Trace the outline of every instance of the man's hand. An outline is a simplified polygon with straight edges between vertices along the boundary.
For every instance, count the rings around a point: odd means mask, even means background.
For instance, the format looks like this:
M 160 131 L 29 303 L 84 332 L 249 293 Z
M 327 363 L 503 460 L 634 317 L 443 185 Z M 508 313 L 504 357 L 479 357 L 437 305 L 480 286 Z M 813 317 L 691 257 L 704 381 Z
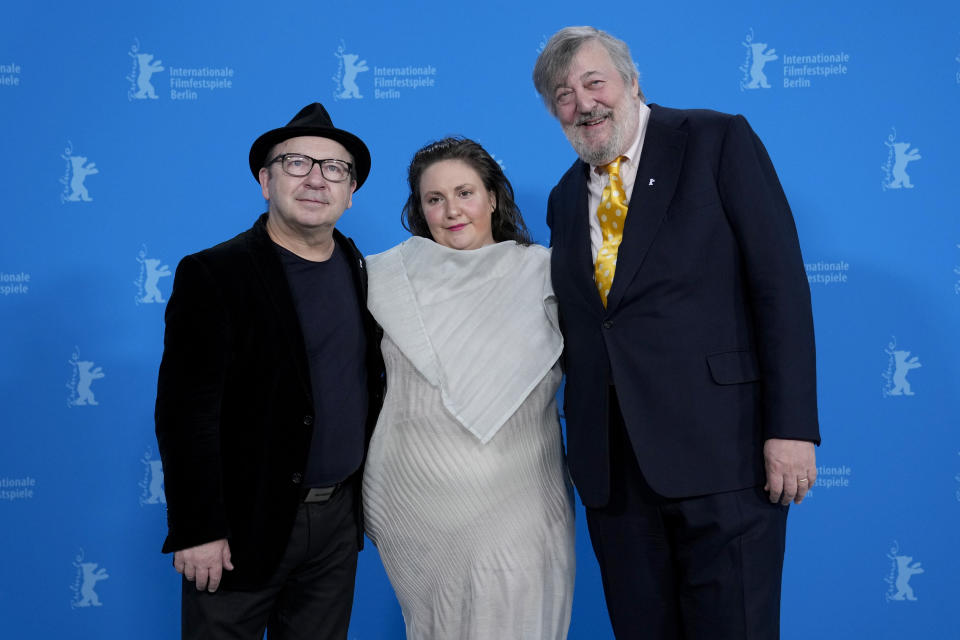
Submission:
M 764 458 L 767 480 L 764 491 L 768 493 L 771 504 L 778 502 L 786 506 L 792 501 L 799 504 L 816 480 L 815 445 L 808 441 L 771 438 L 764 443 Z
M 207 590 L 212 593 L 216 591 L 220 584 L 223 570 L 233 570 L 229 545 L 226 539 L 220 539 L 193 547 L 181 550 L 175 552 L 173 562 L 175 569 L 189 581 L 194 581 L 197 591 Z

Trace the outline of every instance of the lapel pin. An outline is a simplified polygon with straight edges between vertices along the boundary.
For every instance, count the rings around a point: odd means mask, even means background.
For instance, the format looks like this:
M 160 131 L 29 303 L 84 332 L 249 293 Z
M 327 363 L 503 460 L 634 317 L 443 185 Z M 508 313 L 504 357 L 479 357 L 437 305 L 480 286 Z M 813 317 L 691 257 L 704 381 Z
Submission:
M 648 184 L 648 186 L 653 186 L 655 182 L 655 180 L 654 178 L 650 178 Z

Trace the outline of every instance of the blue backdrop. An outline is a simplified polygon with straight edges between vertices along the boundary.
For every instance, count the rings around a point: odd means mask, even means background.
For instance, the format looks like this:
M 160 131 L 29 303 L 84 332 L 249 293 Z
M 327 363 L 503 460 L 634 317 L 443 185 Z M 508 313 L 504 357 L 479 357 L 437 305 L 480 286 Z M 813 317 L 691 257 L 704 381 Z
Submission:
M 568 24 L 595 24 L 629 42 L 649 101 L 676 107 L 706 107 L 745 114 L 766 143 L 794 210 L 814 300 L 823 445 L 818 452 L 819 478 L 806 503 L 791 511 L 783 594 L 783 638 L 958 638 L 960 486 L 960 222 L 957 217 L 960 83 L 960 6 L 955 2 L 678 2 L 645 6 L 620 3 L 619 17 L 597 4 L 567 1 L 454 3 L 271 3 L 238 0 L 195 3 L 4 3 L 0 20 L 0 143 L 5 204 L 0 242 L 0 425 L 0 548 L 4 556 L 0 589 L 1 635 L 14 638 L 171 638 L 179 632 L 179 578 L 159 550 L 165 532 L 164 501 L 152 417 L 165 309 L 177 260 L 246 229 L 265 206 L 247 167 L 248 146 L 260 133 L 283 124 L 303 105 L 322 100 L 338 125 L 361 135 L 373 152 L 373 172 L 339 226 L 368 254 L 382 251 L 406 238 L 399 221 L 407 163 L 417 147 L 450 133 L 479 140 L 503 164 L 537 242 L 549 242 L 544 217 L 547 192 L 575 158 L 557 123 L 547 115 L 529 80 L 534 60 L 550 34 Z M 361 555 L 351 639 L 402 638 L 401 613 L 371 544 Z M 577 579 L 571 638 L 611 638 L 599 577 L 579 510 Z

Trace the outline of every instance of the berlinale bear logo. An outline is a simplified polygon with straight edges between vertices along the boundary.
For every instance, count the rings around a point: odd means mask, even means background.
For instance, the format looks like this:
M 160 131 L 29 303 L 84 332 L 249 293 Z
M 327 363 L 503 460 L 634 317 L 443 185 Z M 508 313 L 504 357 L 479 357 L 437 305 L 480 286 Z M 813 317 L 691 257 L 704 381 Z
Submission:
M 160 60 L 154 60 L 154 54 L 141 53 L 139 40 L 135 40 L 128 54 L 132 59 L 132 65 L 131 72 L 126 78 L 130 84 L 128 91 L 128 100 L 159 99 L 151 80 L 152 76 L 156 73 L 165 69 Z
M 75 580 L 71 587 L 74 597 L 71 603 L 72 608 L 98 607 L 103 605 L 95 590 L 97 583 L 110 577 L 104 568 L 98 568 L 98 563 L 92 562 L 84 562 L 84 553 L 82 549 L 73 564 L 77 569 Z
M 64 190 L 61 196 L 61 202 L 92 202 L 93 200 L 86 187 L 85 180 L 88 176 L 99 173 L 95 163 L 89 162 L 87 157 L 74 155 L 72 144 L 68 141 L 68 145 L 61 156 L 66 162 L 65 174 L 59 181 L 64 185 Z
M 333 96 L 338 99 L 358 99 L 362 98 L 356 79 L 359 73 L 369 71 L 366 60 L 359 60 L 359 55 L 345 52 L 345 46 L 342 41 L 335 54 L 340 61 L 337 73 L 333 78 L 337 86 Z
M 147 250 L 146 245 L 142 245 L 138 255 L 137 260 L 140 265 L 139 277 L 133 282 L 137 289 L 135 300 L 137 304 L 156 303 L 166 302 L 158 286 L 161 278 L 168 277 L 172 275 L 169 265 L 165 264 L 159 259 L 147 257 Z
M 743 74 L 740 84 L 741 91 L 746 89 L 771 88 L 764 70 L 766 63 L 778 59 L 775 49 L 768 49 L 766 43 L 753 42 L 754 35 L 751 27 L 750 33 L 745 37 L 745 41 L 741 43 L 747 49 L 745 61 L 739 68 Z
M 140 460 L 144 465 L 144 476 L 139 485 L 141 489 L 140 505 L 151 504 L 166 504 L 163 482 L 164 482 L 164 477 L 162 465 L 162 461 L 158 459 L 153 459 L 151 450 L 148 450 Z
M 883 396 L 911 396 L 915 395 L 907 378 L 909 372 L 922 366 L 917 355 L 910 358 L 911 352 L 903 349 L 897 349 L 896 337 L 894 337 L 884 350 L 888 357 L 888 365 L 882 377 L 885 381 L 883 392 Z
M 888 148 L 888 155 L 887 160 L 881 168 L 884 174 L 882 189 L 899 189 L 903 188 L 910 189 L 915 188 L 906 170 L 909 163 L 922 159 L 919 150 L 911 147 L 911 142 L 896 142 L 896 131 L 894 127 L 884 143 Z
M 900 554 L 898 542 L 895 542 L 887 556 L 891 561 L 891 569 L 885 581 L 889 584 L 886 596 L 887 601 L 916 601 L 917 599 L 912 588 L 909 583 L 910 578 L 915 575 L 925 573 L 920 562 L 913 562 L 913 557 Z
M 94 381 L 105 377 L 101 366 L 94 367 L 94 361 L 80 360 L 78 347 L 75 349 L 69 362 L 72 366 L 73 370 L 70 381 L 66 385 L 70 392 L 67 403 L 68 407 L 81 406 L 94 406 L 98 404 L 93 393 L 91 386 Z

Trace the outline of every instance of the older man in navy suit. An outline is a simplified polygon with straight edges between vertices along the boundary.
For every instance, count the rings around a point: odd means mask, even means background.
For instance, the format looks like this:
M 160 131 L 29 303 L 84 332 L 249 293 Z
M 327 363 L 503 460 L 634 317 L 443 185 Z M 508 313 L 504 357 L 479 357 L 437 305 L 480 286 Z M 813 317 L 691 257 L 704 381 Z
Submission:
M 788 504 L 801 501 L 816 478 L 815 445 L 819 443 L 815 381 L 815 353 L 809 290 L 790 209 L 765 148 L 742 116 L 645 104 L 627 44 L 593 27 L 570 27 L 553 35 L 536 63 L 533 82 L 579 156 L 550 194 L 547 216 L 551 232 L 553 285 L 558 296 L 566 349 L 565 409 L 570 468 L 585 506 L 613 628 L 617 638 L 778 638 L 780 591 Z

